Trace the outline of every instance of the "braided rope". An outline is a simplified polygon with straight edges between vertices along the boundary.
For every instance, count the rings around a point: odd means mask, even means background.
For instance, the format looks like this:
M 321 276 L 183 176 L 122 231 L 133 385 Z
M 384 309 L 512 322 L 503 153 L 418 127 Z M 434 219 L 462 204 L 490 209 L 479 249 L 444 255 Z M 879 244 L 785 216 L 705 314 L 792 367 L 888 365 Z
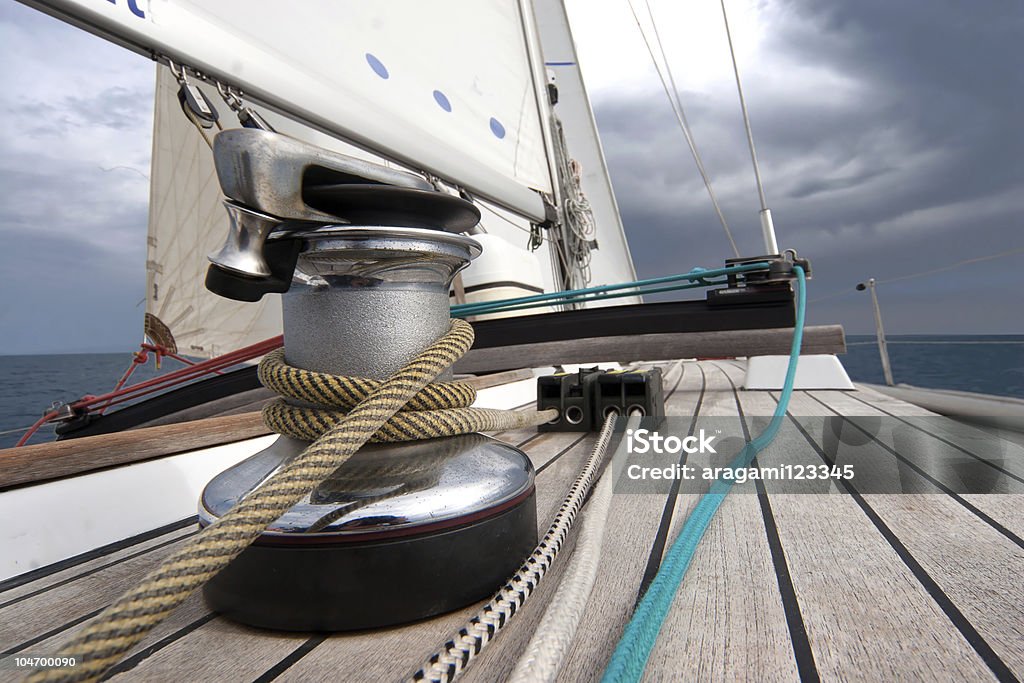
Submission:
M 292 367 L 286 363 L 284 349 L 279 349 L 266 356 L 260 364 L 258 374 L 263 384 L 281 395 L 323 407 L 296 406 L 280 399 L 266 406 L 262 413 L 265 424 L 277 433 L 303 440 L 312 441 L 344 421 L 350 409 L 366 399 L 382 383 L 371 379 L 331 375 Z M 476 398 L 476 389 L 465 383 L 430 383 L 416 394 L 368 440 L 372 443 L 389 443 L 457 435 L 483 431 L 505 431 L 539 424 L 537 414 L 470 407 Z M 556 411 L 544 412 L 549 420 L 557 416 Z
M 574 551 L 556 592 L 540 621 L 534 629 L 533 636 L 506 683 L 548 683 L 556 680 L 577 634 L 580 622 L 587 607 L 602 563 L 601 553 L 613 491 L 613 475 L 609 473 L 598 481 L 584 515 Z
M 297 368 L 286 364 L 284 348 L 279 348 L 264 356 L 258 368 L 258 377 L 263 385 L 281 395 L 324 406 L 346 409 L 353 408 L 368 397 L 372 391 L 380 387 L 383 382 L 366 378 L 339 376 Z M 476 400 L 476 390 L 469 384 L 462 382 L 428 384 L 414 395 L 400 410 L 405 411 L 415 411 L 469 407 Z
M 449 683 L 455 680 L 508 623 L 534 592 L 553 563 L 573 524 L 595 479 L 613 431 L 615 418 L 608 417 L 586 463 L 564 499 L 548 530 L 532 554 L 501 590 L 473 617 L 460 629 L 409 678 L 412 683 Z
M 199 587 L 215 575 L 262 533 L 265 528 L 336 471 L 395 414 L 430 382 L 470 348 L 474 337 L 472 326 L 461 320 L 453 319 L 449 332 L 385 382 L 376 383 L 364 382 L 365 398 L 291 461 L 219 519 L 188 540 L 136 586 L 123 595 L 60 649 L 59 657 L 76 657 L 77 665 L 73 668 L 36 670 L 26 679 L 33 683 L 44 681 L 71 683 L 96 680 Z M 532 424 L 550 420 L 552 415 L 535 412 Z

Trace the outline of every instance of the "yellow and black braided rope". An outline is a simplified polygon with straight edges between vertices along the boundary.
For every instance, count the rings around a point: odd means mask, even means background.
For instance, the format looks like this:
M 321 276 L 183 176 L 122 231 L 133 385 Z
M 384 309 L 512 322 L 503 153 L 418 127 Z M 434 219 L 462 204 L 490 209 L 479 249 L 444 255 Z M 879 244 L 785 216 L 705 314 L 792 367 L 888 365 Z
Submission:
M 264 408 L 263 418 L 268 427 L 277 433 L 304 440 L 314 440 L 344 420 L 348 410 L 366 398 L 381 382 L 364 378 L 337 376 L 300 369 L 286 364 L 284 351 L 280 349 L 265 356 L 259 367 L 259 376 L 263 384 L 280 395 L 324 407 L 314 408 L 294 405 L 280 399 Z M 506 430 L 537 424 L 533 414 L 470 407 L 476 399 L 476 390 L 467 383 L 429 383 L 369 439 L 374 443 L 408 441 L 484 431 Z
M 90 682 L 97 679 L 200 586 L 215 575 L 248 546 L 270 524 L 329 476 L 416 396 L 421 399 L 425 408 L 436 404 L 436 396 L 461 392 L 463 388 L 422 391 L 430 382 L 469 349 L 474 338 L 470 324 L 455 318 L 448 333 L 389 379 L 379 383 L 357 380 L 346 384 L 346 391 L 311 378 L 309 386 L 324 384 L 325 391 L 340 394 L 363 392 L 364 398 L 355 402 L 347 414 L 336 418 L 309 447 L 231 509 L 228 513 L 193 537 L 71 639 L 59 652 L 59 657 L 74 657 L 78 664 L 72 668 L 38 670 L 29 675 L 28 681 Z M 542 423 L 554 417 L 549 413 L 516 413 L 519 426 Z M 427 430 L 438 435 L 445 433 L 428 415 L 421 416 Z M 267 375 L 279 373 L 287 383 L 290 374 L 268 363 Z M 478 425 L 479 430 L 496 428 Z
M 281 395 L 332 408 L 349 409 L 366 399 L 382 382 L 366 378 L 338 376 L 291 367 L 285 362 L 285 349 L 278 349 L 266 355 L 259 365 L 258 376 L 263 385 Z M 401 410 L 406 411 L 416 411 L 468 407 L 476 400 L 476 389 L 465 383 L 431 383 L 418 392 Z

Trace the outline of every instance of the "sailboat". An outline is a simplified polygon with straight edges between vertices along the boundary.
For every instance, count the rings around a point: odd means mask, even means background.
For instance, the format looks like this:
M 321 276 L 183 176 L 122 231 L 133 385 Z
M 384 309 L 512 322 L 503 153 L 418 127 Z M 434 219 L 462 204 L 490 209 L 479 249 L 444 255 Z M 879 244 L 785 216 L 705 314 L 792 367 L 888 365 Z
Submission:
M 723 268 L 637 282 L 562 2 L 517 0 L 469 3 L 299 4 L 287 10 L 237 2 L 36 0 L 31 5 L 158 61 L 147 274 L 147 342 L 160 354 L 206 359 L 180 376 L 209 369 L 223 373 L 108 413 L 65 406 L 61 441 L 0 452 L 0 676 L 36 680 L 454 680 L 596 680 L 863 679 L 1016 680 L 1024 670 L 1019 572 L 1024 564 L 1024 530 L 1015 497 L 1024 490 L 1024 450 L 1013 434 L 958 422 L 850 382 L 835 355 L 845 350 L 841 327 L 803 325 L 808 260 L 766 243 L 766 253 L 726 260 Z M 200 541 L 269 489 L 351 418 L 309 412 L 314 395 L 358 393 L 350 416 L 412 368 L 443 380 L 441 393 L 474 390 L 472 409 L 494 409 L 459 437 L 420 414 L 416 442 L 362 447 L 256 532 L 255 543 L 164 612 L 146 607 L 174 593 L 216 549 Z M 678 286 L 710 288 L 705 299 L 642 304 L 643 294 Z M 289 393 L 277 421 L 259 416 L 271 393 L 259 382 Z M 680 444 L 655 458 L 637 436 L 660 432 Z M 449 353 L 470 334 L 449 312 L 477 328 L 474 348 Z M 340 420 L 309 439 L 301 429 L 321 420 Z M 91 407 L 106 408 L 121 396 L 97 398 Z

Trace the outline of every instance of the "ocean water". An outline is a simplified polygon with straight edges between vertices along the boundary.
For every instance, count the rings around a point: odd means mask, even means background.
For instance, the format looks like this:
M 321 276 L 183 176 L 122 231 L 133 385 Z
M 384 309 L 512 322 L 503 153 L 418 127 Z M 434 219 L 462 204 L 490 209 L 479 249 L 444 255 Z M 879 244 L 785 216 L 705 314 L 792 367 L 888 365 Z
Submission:
M 896 335 L 886 337 L 894 382 L 926 388 L 950 389 L 996 395 L 1024 398 L 1024 335 L 1003 336 L 983 335 L 932 336 L 916 335 Z M 884 384 L 881 362 L 875 335 L 847 335 L 848 352 L 839 358 L 853 381 Z
M 1024 398 L 1024 335 L 1018 336 L 894 336 L 889 338 L 890 358 L 896 382 L 929 388 L 943 388 Z M 110 390 L 131 362 L 131 353 L 96 354 L 0 356 L 0 448 L 12 447 L 24 429 L 40 417 L 53 402 L 74 400 L 86 394 L 100 394 Z M 852 379 L 865 382 L 884 383 L 877 346 L 873 336 L 850 335 L 848 339 L 849 351 L 841 359 Z M 151 361 L 134 372 L 132 382 L 152 378 L 158 374 Z M 52 429 L 44 427 L 29 443 L 37 443 L 53 439 Z M 162 372 L 171 372 L 183 366 L 174 361 L 165 361 Z
M 88 394 L 99 395 L 110 391 L 132 362 L 132 353 L 109 353 L 104 354 L 27 355 L 0 356 L 0 448 L 12 447 L 21 436 L 24 430 L 42 416 L 54 401 L 72 401 Z M 130 384 L 155 377 L 158 373 L 151 357 L 148 363 L 137 368 L 133 374 Z M 54 436 L 51 426 L 43 426 L 28 443 L 38 443 L 52 440 Z M 184 367 L 176 361 L 164 360 L 161 372 L 165 374 Z

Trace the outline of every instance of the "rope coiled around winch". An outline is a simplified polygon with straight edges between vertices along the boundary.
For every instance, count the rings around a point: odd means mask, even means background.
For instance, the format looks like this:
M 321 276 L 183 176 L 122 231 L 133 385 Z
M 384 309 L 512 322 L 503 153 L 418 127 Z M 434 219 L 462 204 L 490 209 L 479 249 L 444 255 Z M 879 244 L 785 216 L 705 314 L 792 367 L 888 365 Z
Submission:
M 388 379 L 379 383 L 364 382 L 365 397 L 321 433 L 315 441 L 219 519 L 188 540 L 136 586 L 124 594 L 59 650 L 59 657 L 74 657 L 77 665 L 72 668 L 38 670 L 29 675 L 28 681 L 59 681 L 65 683 L 96 680 L 195 591 L 250 545 L 269 525 L 330 476 L 412 399 L 433 394 L 421 390 L 470 349 L 474 336 L 471 325 L 455 318 L 447 334 Z M 540 413 L 514 413 L 512 420 L 516 426 L 537 425 L 553 418 L 553 410 Z M 438 436 L 446 432 L 431 423 L 431 417 L 422 417 L 426 429 Z M 475 426 L 474 430 L 489 430 L 491 426 Z M 274 370 L 287 379 L 289 371 Z
M 294 405 L 281 398 L 262 409 L 264 422 L 274 432 L 295 438 L 312 441 L 344 420 L 350 410 L 366 399 L 382 382 L 364 378 L 331 375 L 292 367 L 286 363 L 284 349 L 279 349 L 265 356 L 257 372 L 263 385 L 284 397 L 315 404 L 321 407 L 309 407 Z M 415 395 L 370 438 L 371 443 L 401 442 L 486 431 L 509 430 L 538 424 L 533 414 L 471 407 L 476 398 L 476 390 L 468 384 L 460 382 L 428 384 Z M 557 417 L 555 411 L 549 411 L 548 420 Z

